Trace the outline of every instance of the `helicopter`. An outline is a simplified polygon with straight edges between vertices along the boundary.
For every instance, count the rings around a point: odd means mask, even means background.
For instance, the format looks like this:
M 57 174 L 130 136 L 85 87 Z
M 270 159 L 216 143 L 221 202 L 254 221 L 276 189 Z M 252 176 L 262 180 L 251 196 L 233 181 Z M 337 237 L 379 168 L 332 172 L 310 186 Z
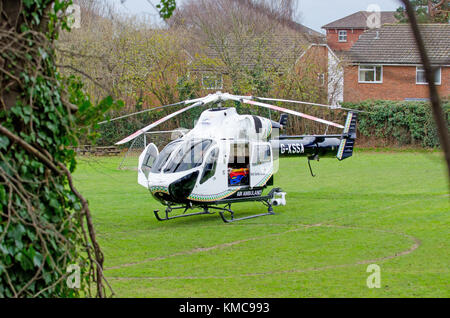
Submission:
M 116 143 L 122 145 L 134 139 L 160 124 L 192 108 L 208 105 L 213 106 L 203 111 L 193 129 L 167 144 L 160 152 L 154 143 L 148 144 L 140 155 L 138 162 L 138 183 L 147 189 L 155 199 L 165 206 L 165 215 L 160 215 L 158 210 L 153 211 L 157 220 L 162 221 L 197 215 L 219 213 L 223 221 L 227 223 L 274 214 L 274 206 L 286 205 L 286 194 L 280 187 L 273 187 L 267 194 L 263 193 L 266 188 L 274 185 L 275 163 L 279 156 L 307 157 L 308 161 L 323 158 L 336 158 L 340 161 L 352 156 L 356 135 L 357 110 L 341 108 L 349 111 L 344 125 L 339 124 L 296 111 L 267 103 L 269 101 L 317 105 L 336 108 L 332 106 L 280 99 L 234 95 L 220 91 L 201 98 L 193 99 L 166 106 L 179 105 L 187 106 L 166 116 L 145 127 Z M 333 135 L 301 135 L 295 136 L 279 135 L 279 130 L 285 128 L 289 115 L 297 116 L 342 129 L 342 133 Z M 238 114 L 235 107 L 222 107 L 222 102 L 232 101 L 274 110 L 282 113 L 278 122 L 259 116 Z M 232 203 L 257 201 L 266 206 L 267 212 L 236 218 L 235 213 L 231 208 Z M 184 210 L 181 214 L 173 215 L 174 210 Z M 195 213 L 188 210 L 201 209 Z M 312 177 L 314 175 L 309 164 Z

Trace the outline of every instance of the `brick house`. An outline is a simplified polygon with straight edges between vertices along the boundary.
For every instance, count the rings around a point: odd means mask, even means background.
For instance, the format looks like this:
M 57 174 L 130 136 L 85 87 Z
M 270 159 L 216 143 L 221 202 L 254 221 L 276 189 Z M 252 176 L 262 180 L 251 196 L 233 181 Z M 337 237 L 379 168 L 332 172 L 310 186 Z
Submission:
M 369 30 L 361 34 L 358 40 L 345 55 L 346 61 L 344 69 L 344 102 L 355 102 L 370 99 L 401 100 L 426 100 L 429 94 L 424 72 L 414 36 L 409 25 L 405 24 L 384 25 L 379 29 Z M 450 24 L 421 24 L 420 28 L 431 62 L 436 67 L 435 79 L 440 95 L 445 98 L 450 96 Z
M 348 51 L 364 32 L 368 30 L 367 21 L 371 12 L 360 11 L 322 26 L 322 28 L 326 30 L 327 45 L 334 51 Z M 395 23 L 396 19 L 393 11 L 384 11 L 380 13 L 380 24 Z

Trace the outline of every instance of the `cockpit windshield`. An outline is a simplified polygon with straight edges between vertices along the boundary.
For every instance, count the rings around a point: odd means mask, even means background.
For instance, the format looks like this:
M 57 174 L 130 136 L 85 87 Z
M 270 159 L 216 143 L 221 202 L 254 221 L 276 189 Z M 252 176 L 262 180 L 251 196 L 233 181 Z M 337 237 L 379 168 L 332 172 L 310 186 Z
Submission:
M 152 173 L 160 173 L 167 161 L 172 152 L 180 145 L 181 140 L 176 140 L 172 142 L 166 145 L 166 146 L 161 152 L 157 158 L 151 170 Z
M 171 173 L 185 171 L 199 166 L 202 164 L 205 155 L 212 143 L 212 140 L 208 139 L 196 139 L 192 140 L 188 140 L 184 142 L 174 155 L 164 170 L 164 172 Z

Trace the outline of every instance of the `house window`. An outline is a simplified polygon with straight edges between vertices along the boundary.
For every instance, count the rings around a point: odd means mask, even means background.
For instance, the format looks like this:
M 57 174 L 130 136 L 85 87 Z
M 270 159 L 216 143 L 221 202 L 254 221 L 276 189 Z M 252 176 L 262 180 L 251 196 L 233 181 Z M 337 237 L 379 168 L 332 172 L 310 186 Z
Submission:
M 360 65 L 359 68 L 359 82 L 362 83 L 382 83 L 382 66 L 378 65 Z
M 425 71 L 423 67 L 418 66 L 417 68 L 416 66 L 416 84 L 428 84 L 426 80 Z M 441 68 L 437 68 L 434 75 L 435 84 L 438 85 L 442 84 L 441 83 Z
M 339 30 L 338 33 L 338 41 L 341 42 L 347 42 L 347 30 Z
M 223 87 L 223 79 L 222 75 L 214 74 L 209 74 L 207 75 L 202 75 L 202 85 L 204 89 L 222 89 Z

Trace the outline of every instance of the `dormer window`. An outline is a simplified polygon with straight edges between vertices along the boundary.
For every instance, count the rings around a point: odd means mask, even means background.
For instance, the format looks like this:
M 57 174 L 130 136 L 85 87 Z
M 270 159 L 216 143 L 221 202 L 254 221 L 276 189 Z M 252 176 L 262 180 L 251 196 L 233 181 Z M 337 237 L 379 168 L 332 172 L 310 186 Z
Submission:
M 347 42 L 347 30 L 339 30 L 338 33 L 338 41 L 341 42 Z

